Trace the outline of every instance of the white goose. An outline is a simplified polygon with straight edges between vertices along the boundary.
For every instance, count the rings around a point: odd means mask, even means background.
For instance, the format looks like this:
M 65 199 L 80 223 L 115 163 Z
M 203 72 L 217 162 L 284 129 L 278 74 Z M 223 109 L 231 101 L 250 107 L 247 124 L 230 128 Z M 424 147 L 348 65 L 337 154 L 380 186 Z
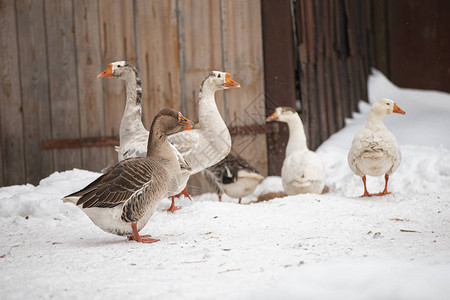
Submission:
M 303 124 L 297 112 L 293 109 L 289 107 L 277 107 L 271 116 L 269 116 L 265 121 L 279 121 L 287 123 L 289 130 L 289 140 L 286 149 L 286 157 L 283 163 L 281 174 L 284 190 L 287 195 L 294 195 L 304 193 L 312 193 L 319 194 L 323 192 L 326 178 L 324 165 L 320 157 L 315 152 L 308 150 Z
M 231 149 L 231 137 L 227 126 L 223 120 L 216 105 L 214 94 L 218 90 L 241 87 L 240 85 L 231 79 L 229 73 L 217 71 L 211 71 L 203 81 L 200 88 L 199 97 L 199 122 L 193 129 L 184 131 L 174 134 L 169 137 L 169 141 L 174 145 L 183 157 L 186 162 L 191 168 L 190 175 L 196 174 L 204 169 L 213 165 L 220 161 L 227 156 Z
M 161 200 L 167 196 L 173 176 L 180 172 L 179 163 L 167 139 L 167 135 L 177 131 L 184 125 L 192 123 L 176 110 L 166 108 L 160 111 L 153 120 L 147 145 L 148 149 L 146 157 L 131 158 L 123 160 L 111 168 L 104 174 L 83 189 L 63 198 L 63 202 L 70 202 L 80 207 L 98 227 L 107 232 L 118 235 L 126 235 L 130 238 L 139 242 L 150 243 L 158 241 L 147 236 L 142 236 L 138 233 L 146 224 Z
M 217 163 L 227 156 L 231 149 L 231 137 L 227 126 L 224 122 L 217 107 L 214 96 L 215 92 L 219 90 L 240 87 L 238 83 L 232 80 L 229 73 L 217 71 L 211 71 L 203 81 L 200 88 L 199 97 L 199 121 L 193 129 L 184 131 L 174 134 L 169 137 L 169 141 L 175 146 L 191 169 L 191 170 L 183 173 L 185 177 L 181 180 L 185 187 L 190 175 L 196 174 L 204 169 Z
M 119 61 L 109 64 L 108 68 L 98 75 L 97 78 L 106 78 L 121 79 L 125 81 L 126 87 L 126 105 L 120 126 L 120 146 L 117 148 L 119 161 L 133 157 L 145 157 L 147 154 L 147 143 L 149 136 L 149 131 L 146 130 L 142 122 L 142 95 L 141 80 L 137 70 L 131 63 L 124 61 Z M 184 188 L 182 180 L 185 180 L 184 172 L 190 169 L 176 148 L 171 145 L 172 149 L 177 157 L 183 176 L 174 178 L 169 188 L 169 196 L 173 196 L 179 194 Z M 177 209 L 172 198 L 172 205 L 168 210 L 173 212 Z
M 348 155 L 348 162 L 350 167 L 355 174 L 362 177 L 364 188 L 364 194 L 360 197 L 367 196 L 376 196 L 388 194 L 387 187 L 389 175 L 395 172 L 399 166 L 401 161 L 401 155 L 396 138 L 386 127 L 382 121 L 385 116 L 393 113 L 406 114 L 403 110 L 399 108 L 393 100 L 381 98 L 371 106 L 366 125 L 366 128 L 360 130 L 354 137 L 351 148 Z M 375 176 L 380 176 L 385 174 L 385 187 L 383 192 L 376 194 L 369 194 L 366 185 L 366 175 Z

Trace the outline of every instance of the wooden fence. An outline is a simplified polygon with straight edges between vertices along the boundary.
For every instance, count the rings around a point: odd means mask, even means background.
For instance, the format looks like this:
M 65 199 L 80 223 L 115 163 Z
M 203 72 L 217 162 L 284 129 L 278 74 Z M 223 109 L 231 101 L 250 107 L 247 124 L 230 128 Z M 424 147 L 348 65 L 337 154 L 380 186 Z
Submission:
M 370 63 L 371 1 L 344 0 L 59 0 L 2 0 L 0 4 L 0 60 L 2 64 L 0 86 L 0 186 L 25 183 L 36 183 L 53 172 L 79 168 L 97 171 L 118 160 L 112 146 L 116 142 L 125 102 L 125 85 L 119 80 L 96 79 L 96 75 L 114 61 L 127 60 L 139 67 L 143 84 L 143 119 L 146 126 L 163 106 L 179 109 L 192 120 L 197 120 L 199 85 L 208 72 L 215 69 L 228 71 L 243 88 L 216 93 L 218 107 L 233 136 L 233 148 L 264 174 L 280 174 L 287 137 L 287 128 L 281 124 L 264 125 L 265 116 L 279 105 L 298 107 L 304 121 L 310 147 L 314 149 L 329 136 L 344 125 L 344 118 L 357 108 L 357 100 L 367 99 L 366 80 Z M 57 139 L 72 139 L 65 149 L 54 146 Z
M 242 89 L 216 93 L 218 106 L 227 124 L 234 127 L 263 124 L 265 115 L 260 1 L 218 0 L 45 0 L 0 0 L 0 59 L 2 63 L 0 85 L 1 106 L 0 111 L 0 186 L 30 182 L 35 184 L 56 170 L 61 171 L 74 168 L 80 168 L 97 171 L 118 159 L 112 146 L 42 149 L 42 142 L 54 139 L 101 137 L 100 142 L 108 141 L 107 137 L 117 137 L 125 102 L 125 87 L 123 81 L 96 79 L 96 75 L 107 67 L 108 63 L 119 60 L 128 60 L 139 68 L 143 82 L 143 121 L 147 126 L 154 115 L 164 106 L 182 110 L 189 118 L 196 120 L 198 115 L 198 92 L 201 81 L 210 70 L 224 70 L 232 73 L 232 78 L 241 84 Z M 267 167 L 266 143 L 265 134 L 235 136 L 234 147 L 264 174 Z
M 355 0 L 298 0 L 291 3 L 284 1 L 266 0 L 262 2 L 264 52 L 265 60 L 266 106 L 268 111 L 279 105 L 295 107 L 299 106 L 310 148 L 315 149 L 332 134 L 344 126 L 344 119 L 357 109 L 358 100 L 367 100 L 367 77 L 371 63 L 370 50 L 373 44 L 370 35 L 372 33 L 371 2 Z M 287 126 L 279 125 L 279 131 L 268 135 L 269 174 L 280 174 L 288 136 Z

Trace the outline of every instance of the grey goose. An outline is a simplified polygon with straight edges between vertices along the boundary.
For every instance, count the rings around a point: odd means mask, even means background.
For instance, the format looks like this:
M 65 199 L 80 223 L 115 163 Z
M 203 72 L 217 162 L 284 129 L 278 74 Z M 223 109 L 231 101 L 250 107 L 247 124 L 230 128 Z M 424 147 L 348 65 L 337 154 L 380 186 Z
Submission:
M 70 202 L 81 208 L 95 224 L 103 230 L 110 233 L 127 237 L 138 242 L 151 243 L 159 240 L 139 235 L 139 231 L 144 227 L 162 199 L 168 196 L 170 181 L 181 172 L 179 164 L 175 154 L 171 149 L 167 136 L 177 131 L 183 126 L 192 123 L 179 112 L 165 107 L 156 115 L 153 120 L 147 145 L 147 156 L 122 160 L 86 187 L 63 198 L 63 202 Z

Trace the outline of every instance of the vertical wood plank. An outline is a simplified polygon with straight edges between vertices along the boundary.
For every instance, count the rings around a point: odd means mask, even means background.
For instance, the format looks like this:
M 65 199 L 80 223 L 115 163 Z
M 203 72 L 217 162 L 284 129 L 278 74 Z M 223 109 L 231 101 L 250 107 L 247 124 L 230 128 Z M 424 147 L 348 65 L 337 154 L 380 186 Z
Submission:
M 450 92 L 450 41 L 449 37 L 450 21 L 450 1 L 445 0 L 415 1 L 406 1 L 388 1 L 388 8 L 389 52 L 392 81 L 398 86 L 438 90 Z
M 211 70 L 215 70 L 224 71 L 222 62 L 222 38 L 221 15 L 220 0 L 208 1 L 210 0 L 187 0 L 189 1 L 178 0 L 179 12 L 179 26 L 180 52 L 182 65 L 180 66 L 181 72 L 180 77 L 182 98 L 181 108 L 185 114 L 197 122 L 198 118 L 198 96 L 200 85 L 203 80 Z M 223 92 L 216 92 L 215 96 L 217 105 L 222 116 L 225 117 L 225 110 Z
M 270 115 L 277 106 L 287 106 L 296 109 L 296 98 L 295 65 L 294 48 L 298 45 L 294 45 L 290 2 L 286 1 L 269 0 L 261 1 L 263 42 L 265 97 L 266 114 Z M 288 127 L 281 123 L 275 125 L 280 130 L 276 133 L 267 134 L 268 164 L 268 173 L 271 175 L 280 175 L 283 162 L 285 155 L 285 149 L 289 136 Z
M 45 0 L 45 7 L 47 38 L 48 45 L 47 50 L 49 59 L 48 64 L 50 84 L 51 114 L 53 138 L 80 138 L 80 133 L 77 77 L 75 39 L 72 1 L 68 0 L 59 1 L 51 0 Z M 82 167 L 81 160 L 81 149 L 58 149 L 54 151 L 54 162 L 56 170 L 63 170 Z
M 3 177 L 3 153 L 2 146 L 0 146 L 0 187 L 3 187 L 5 185 Z M 2 134 L 1 125 L 1 106 L 0 109 L 0 140 L 2 143 L 3 144 Z
M 333 90 L 334 92 L 332 96 L 333 102 L 333 112 L 336 122 L 337 129 L 344 127 L 345 123 L 345 119 L 343 106 L 344 98 L 342 89 L 341 78 L 339 75 L 338 59 L 338 53 L 336 50 L 336 44 L 335 40 L 337 28 L 335 20 L 336 18 L 336 11 L 335 7 L 337 5 L 335 1 L 329 1 L 329 17 L 328 22 L 330 27 L 329 30 L 329 45 L 331 54 L 330 65 L 330 69 L 331 79 L 333 86 Z
M 223 47 L 225 51 L 224 68 L 231 73 L 233 78 L 241 84 L 242 88 L 227 91 L 226 98 L 229 114 L 229 124 L 240 125 L 265 124 L 264 78 L 261 25 L 261 9 L 259 0 L 245 1 L 232 0 L 223 2 L 222 10 L 224 23 L 223 27 L 225 32 Z M 265 135 L 259 135 L 251 136 L 247 135 L 236 138 L 233 145 L 233 149 L 247 160 L 263 174 L 267 174 L 267 164 L 266 141 Z
M 98 70 L 98 74 L 112 62 L 124 60 L 128 61 L 136 66 L 136 53 L 134 29 L 133 15 L 134 13 L 132 1 L 113 0 L 99 0 L 99 4 L 101 35 L 103 66 Z M 126 91 L 124 82 L 114 79 L 97 79 L 104 89 L 105 123 L 106 135 L 110 136 L 119 135 L 120 124 L 125 106 L 126 98 Z M 118 162 L 118 156 L 113 147 L 107 148 L 107 156 L 108 164 L 112 164 Z M 148 90 L 144 85 L 143 90 L 144 95 L 148 94 Z
M 373 41 L 372 45 L 373 61 L 372 65 L 383 73 L 390 78 L 389 55 L 389 43 L 388 34 L 387 5 L 386 0 L 372 0 L 371 3 L 372 11 L 371 9 L 372 17 L 372 37 Z
M 98 1 L 86 0 L 74 1 L 74 17 L 77 48 L 77 59 L 78 81 L 79 87 L 78 91 L 80 108 L 80 130 L 81 137 L 86 137 L 101 136 L 105 135 L 104 103 L 102 86 L 96 77 L 102 67 L 100 37 L 99 19 L 98 10 Z M 107 165 L 106 152 L 106 147 L 90 147 L 86 148 L 82 148 L 82 154 L 83 160 L 82 165 L 83 169 L 87 169 L 93 171 L 100 171 Z
M 10 185 L 23 183 L 26 179 L 26 168 L 24 158 L 23 131 L 23 113 L 21 101 L 19 70 L 19 62 L 17 42 L 16 20 L 15 7 L 15 1 L 10 0 L 0 1 L 0 59 L 2 66 L 0 69 L 0 98 L 1 100 L 0 117 L 2 157 L 4 185 Z
M 307 13 L 307 5 L 306 0 L 297 1 L 297 6 L 295 18 L 296 18 L 297 31 L 299 58 L 299 74 L 300 88 L 301 110 L 301 116 L 308 143 L 308 147 L 311 147 L 311 141 L 309 138 L 311 135 L 311 127 L 309 123 L 309 119 L 311 108 L 311 100 L 309 91 L 310 79 L 310 73 L 308 69 L 310 48 L 308 46 L 309 39 L 308 36 L 311 32 L 307 29 L 309 25 Z
M 313 3 L 314 19 L 315 29 L 314 36 L 317 41 L 316 49 L 313 50 L 316 52 L 316 63 L 314 64 L 316 71 L 316 78 L 313 78 L 314 82 L 310 83 L 317 87 L 317 97 L 314 101 L 314 106 L 318 107 L 318 118 L 319 124 L 318 145 L 327 138 L 329 134 L 328 130 L 327 99 L 327 91 L 328 87 L 326 83 L 325 61 L 326 49 L 325 36 L 326 38 L 326 25 L 323 20 L 325 19 L 324 11 L 324 3 L 320 1 Z
M 335 103 L 336 99 L 333 82 L 332 67 L 332 58 L 334 54 L 333 49 L 332 39 L 333 29 L 333 24 L 332 19 L 330 16 L 330 8 L 332 5 L 332 1 L 322 1 L 322 8 L 323 14 L 321 18 L 322 26 L 324 33 L 324 77 L 326 105 L 326 114 L 328 130 L 328 136 L 337 131 L 337 120 L 336 115 L 340 113 L 336 109 Z
M 316 82 L 317 75 L 317 71 L 315 65 L 310 63 L 311 64 L 307 64 L 308 87 L 308 96 L 310 100 L 309 109 L 308 114 L 305 114 L 304 118 L 308 125 L 307 127 L 309 131 L 308 141 L 309 149 L 314 150 L 320 145 L 321 135 L 320 106 L 316 102 L 318 98 L 318 86 Z
M 316 81 L 310 84 L 317 86 L 317 97 L 315 101 L 314 100 L 314 105 L 318 107 L 318 121 L 320 125 L 319 128 L 319 133 L 318 137 L 320 142 L 319 143 L 323 141 L 329 136 L 328 127 L 327 101 L 327 89 L 328 87 L 325 82 L 326 78 L 326 74 L 324 57 L 321 55 L 317 57 L 316 70 L 316 77 L 317 75 Z
M 44 1 L 40 0 L 24 0 L 16 2 L 17 15 L 20 21 L 18 23 L 18 34 L 20 61 L 20 72 L 22 96 L 27 101 L 23 101 L 24 127 L 24 133 L 25 157 L 27 169 L 26 182 L 34 184 L 38 184 L 40 180 L 52 173 L 54 169 L 53 162 L 53 150 L 42 150 L 41 145 L 41 141 L 51 139 L 52 133 L 50 116 L 49 85 L 47 67 L 48 62 L 45 41 Z
M 167 107 L 179 109 L 180 105 L 180 93 L 178 45 L 178 29 L 176 12 L 176 0 L 161 1 L 155 0 L 137 0 L 136 7 L 137 37 L 139 37 L 137 41 L 140 66 L 140 72 L 143 84 L 143 105 L 144 121 L 149 129 L 150 122 L 160 109 Z

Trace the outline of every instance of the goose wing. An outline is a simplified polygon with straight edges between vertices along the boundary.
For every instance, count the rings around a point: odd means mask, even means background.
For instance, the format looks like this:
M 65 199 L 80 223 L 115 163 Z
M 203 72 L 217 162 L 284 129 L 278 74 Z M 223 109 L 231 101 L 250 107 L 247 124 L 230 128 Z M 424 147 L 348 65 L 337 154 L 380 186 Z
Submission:
M 361 176 L 365 175 L 358 169 L 358 161 L 363 155 L 367 155 L 369 153 L 378 153 L 378 155 L 382 155 L 387 158 L 391 159 L 392 163 L 392 172 L 399 167 L 401 156 L 395 136 L 388 130 L 381 130 L 375 131 L 365 128 L 357 133 L 353 139 L 351 148 L 349 152 L 348 159 L 349 165 L 356 174 Z
M 131 158 L 121 162 L 114 167 L 107 173 L 101 176 L 83 189 L 65 197 L 65 198 L 74 197 L 80 197 L 75 205 L 83 205 L 83 208 L 96 207 L 113 207 L 125 202 L 148 186 L 152 182 L 156 168 L 156 164 L 154 160 L 139 158 Z
M 122 144 L 118 147 L 116 147 L 116 151 L 118 151 L 119 155 L 119 161 L 134 157 L 145 157 L 147 154 L 148 132 L 147 130 L 146 132 L 142 134 L 136 135 L 127 143 L 122 145 Z
M 359 170 L 357 164 L 363 152 L 368 151 L 370 148 L 371 143 L 373 143 L 373 132 L 367 128 L 363 128 L 357 132 L 353 139 L 351 147 L 349 151 L 348 158 L 348 162 L 350 167 L 354 173 L 360 176 L 364 176 L 363 172 Z
M 201 171 L 202 174 L 206 180 L 211 186 L 217 194 L 223 194 L 223 192 L 224 192 L 221 184 L 220 175 L 213 172 L 208 168 Z
M 196 147 L 199 143 L 201 138 L 200 129 L 193 129 L 184 131 L 168 136 L 169 141 L 178 151 L 182 157 L 186 160 L 188 156 L 192 156 L 196 149 Z
M 236 174 L 240 171 L 244 170 L 250 173 L 260 174 L 260 173 L 243 158 L 236 153 L 230 152 L 223 160 L 212 166 L 207 169 L 216 176 L 220 178 L 223 174 L 226 169 L 231 170 Z

